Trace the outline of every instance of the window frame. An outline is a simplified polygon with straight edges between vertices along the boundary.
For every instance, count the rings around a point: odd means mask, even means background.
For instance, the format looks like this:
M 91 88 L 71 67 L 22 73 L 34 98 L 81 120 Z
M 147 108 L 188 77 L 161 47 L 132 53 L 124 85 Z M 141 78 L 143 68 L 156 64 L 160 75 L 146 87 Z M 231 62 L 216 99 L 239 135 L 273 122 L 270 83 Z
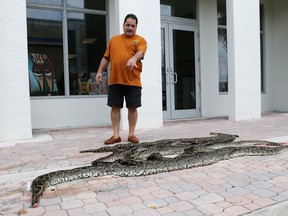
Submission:
M 263 2 L 260 2 L 259 10 L 260 28 L 260 55 L 261 75 L 261 84 L 260 89 L 262 94 L 265 94 L 266 92 L 266 78 L 265 61 L 265 6 Z

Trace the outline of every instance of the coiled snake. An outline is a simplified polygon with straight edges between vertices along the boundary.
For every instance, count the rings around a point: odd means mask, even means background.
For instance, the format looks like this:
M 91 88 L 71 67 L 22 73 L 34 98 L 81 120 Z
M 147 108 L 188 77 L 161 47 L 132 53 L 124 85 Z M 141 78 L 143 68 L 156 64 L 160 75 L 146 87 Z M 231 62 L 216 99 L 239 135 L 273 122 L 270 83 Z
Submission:
M 112 154 L 94 161 L 91 166 L 87 166 L 76 168 L 69 170 L 61 170 L 38 176 L 33 181 L 31 186 L 32 196 L 31 207 L 37 207 L 41 196 L 47 187 L 75 180 L 100 176 L 115 175 L 123 177 L 132 177 L 149 175 L 153 174 L 209 165 L 219 161 L 242 156 L 263 156 L 279 154 L 288 148 L 288 146 L 277 143 L 259 140 L 233 141 L 239 136 L 219 133 L 210 133 L 214 136 L 204 137 L 187 138 L 177 139 L 165 139 L 152 142 L 148 142 L 136 144 L 121 144 L 94 149 L 81 151 L 81 153 L 94 152 L 112 152 Z M 261 144 L 263 146 L 256 146 Z

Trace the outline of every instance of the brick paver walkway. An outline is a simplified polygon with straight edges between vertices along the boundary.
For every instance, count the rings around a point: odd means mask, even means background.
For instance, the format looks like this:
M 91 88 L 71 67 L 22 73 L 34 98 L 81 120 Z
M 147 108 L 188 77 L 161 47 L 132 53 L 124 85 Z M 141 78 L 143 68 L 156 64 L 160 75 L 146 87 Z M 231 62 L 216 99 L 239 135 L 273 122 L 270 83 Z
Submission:
M 31 208 L 31 192 L 27 190 L 27 185 L 37 176 L 54 170 L 67 169 L 90 164 L 94 160 L 107 154 L 97 154 L 90 153 L 80 154 L 79 150 L 102 147 L 105 139 L 111 136 L 111 127 L 96 127 L 43 131 L 39 130 L 34 131 L 35 139 L 10 143 L 0 143 L 0 215 L 37 215 L 50 216 L 109 215 L 113 216 L 126 215 L 140 216 L 155 215 L 190 215 L 213 215 L 217 216 L 244 215 L 259 209 L 288 200 L 288 151 L 276 156 L 258 157 L 242 157 L 219 162 L 208 166 L 141 177 L 119 177 L 111 176 L 75 181 L 47 188 L 37 208 Z M 263 139 L 275 141 L 288 141 L 288 113 L 267 113 L 259 120 L 233 122 L 224 118 L 189 120 L 166 122 L 163 128 L 138 130 L 137 135 L 141 141 L 149 141 L 166 138 L 172 138 L 208 136 L 210 132 L 220 132 L 240 135 L 240 139 Z M 127 131 L 121 131 L 122 140 L 127 139 Z

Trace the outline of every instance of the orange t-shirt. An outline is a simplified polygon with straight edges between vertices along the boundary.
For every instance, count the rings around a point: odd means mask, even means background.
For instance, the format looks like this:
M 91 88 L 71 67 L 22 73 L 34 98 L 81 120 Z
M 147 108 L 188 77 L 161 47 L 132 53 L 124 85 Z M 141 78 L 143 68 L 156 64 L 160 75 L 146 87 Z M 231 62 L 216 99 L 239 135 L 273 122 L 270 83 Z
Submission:
M 112 37 L 104 54 L 104 58 L 105 57 L 110 59 L 110 68 L 109 81 L 109 85 L 118 84 L 128 85 L 133 86 L 141 86 L 141 79 L 140 74 L 142 71 L 142 64 L 141 60 L 137 61 L 137 68 L 135 67 L 131 70 L 125 67 L 129 59 L 133 56 L 140 50 L 145 54 L 147 48 L 147 44 L 146 40 L 142 37 L 138 35 L 131 37 L 127 37 L 123 34 L 116 36 Z

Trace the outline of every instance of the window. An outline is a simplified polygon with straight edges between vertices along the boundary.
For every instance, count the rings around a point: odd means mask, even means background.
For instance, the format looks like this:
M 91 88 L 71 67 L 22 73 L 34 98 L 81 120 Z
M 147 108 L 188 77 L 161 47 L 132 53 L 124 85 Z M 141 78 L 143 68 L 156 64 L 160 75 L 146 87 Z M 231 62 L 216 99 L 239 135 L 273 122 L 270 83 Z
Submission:
M 63 52 L 62 11 L 58 10 L 27 9 L 27 21 L 28 41 L 29 73 L 30 95 L 33 96 L 47 96 L 64 95 L 64 75 Z
M 226 4 L 226 0 L 217 0 L 217 10 L 218 30 L 218 55 L 219 75 L 219 92 L 221 93 L 228 92 L 228 65 L 227 44 L 227 27 Z
M 161 6 L 160 4 L 161 15 L 167 16 L 171 16 L 185 18 L 192 19 L 196 19 L 196 0 L 180 0 L 182 1 L 176 0 L 162 0 L 160 1 Z
M 46 5 L 40 4 L 44 1 L 27 0 L 27 19 L 28 41 L 29 70 L 30 90 L 30 96 L 62 96 L 85 95 L 100 95 L 107 94 L 108 82 L 107 72 L 103 73 L 103 80 L 100 86 L 96 84 L 95 77 L 99 64 L 106 48 L 106 21 L 105 0 L 99 1 L 89 0 L 79 1 L 68 0 L 62 5 L 69 5 L 71 7 L 78 7 L 77 11 L 73 11 L 73 8 L 62 6 L 55 6 L 56 0 L 50 1 L 45 1 Z M 46 6 L 49 2 L 54 7 Z M 33 8 L 29 3 L 33 2 Z M 89 7 L 89 10 L 84 9 Z M 35 3 L 39 3 L 39 6 Z
M 67 7 L 83 8 L 88 9 L 105 10 L 106 5 L 105 0 L 67 0 Z
M 92 95 L 107 94 L 107 85 L 108 81 L 107 76 L 107 72 L 103 72 L 102 86 L 98 86 L 95 79 L 96 73 L 102 57 L 106 48 L 106 24 L 105 16 L 99 15 L 90 14 L 82 13 L 76 13 L 68 12 L 68 28 L 69 72 L 69 77 L 70 95 Z

